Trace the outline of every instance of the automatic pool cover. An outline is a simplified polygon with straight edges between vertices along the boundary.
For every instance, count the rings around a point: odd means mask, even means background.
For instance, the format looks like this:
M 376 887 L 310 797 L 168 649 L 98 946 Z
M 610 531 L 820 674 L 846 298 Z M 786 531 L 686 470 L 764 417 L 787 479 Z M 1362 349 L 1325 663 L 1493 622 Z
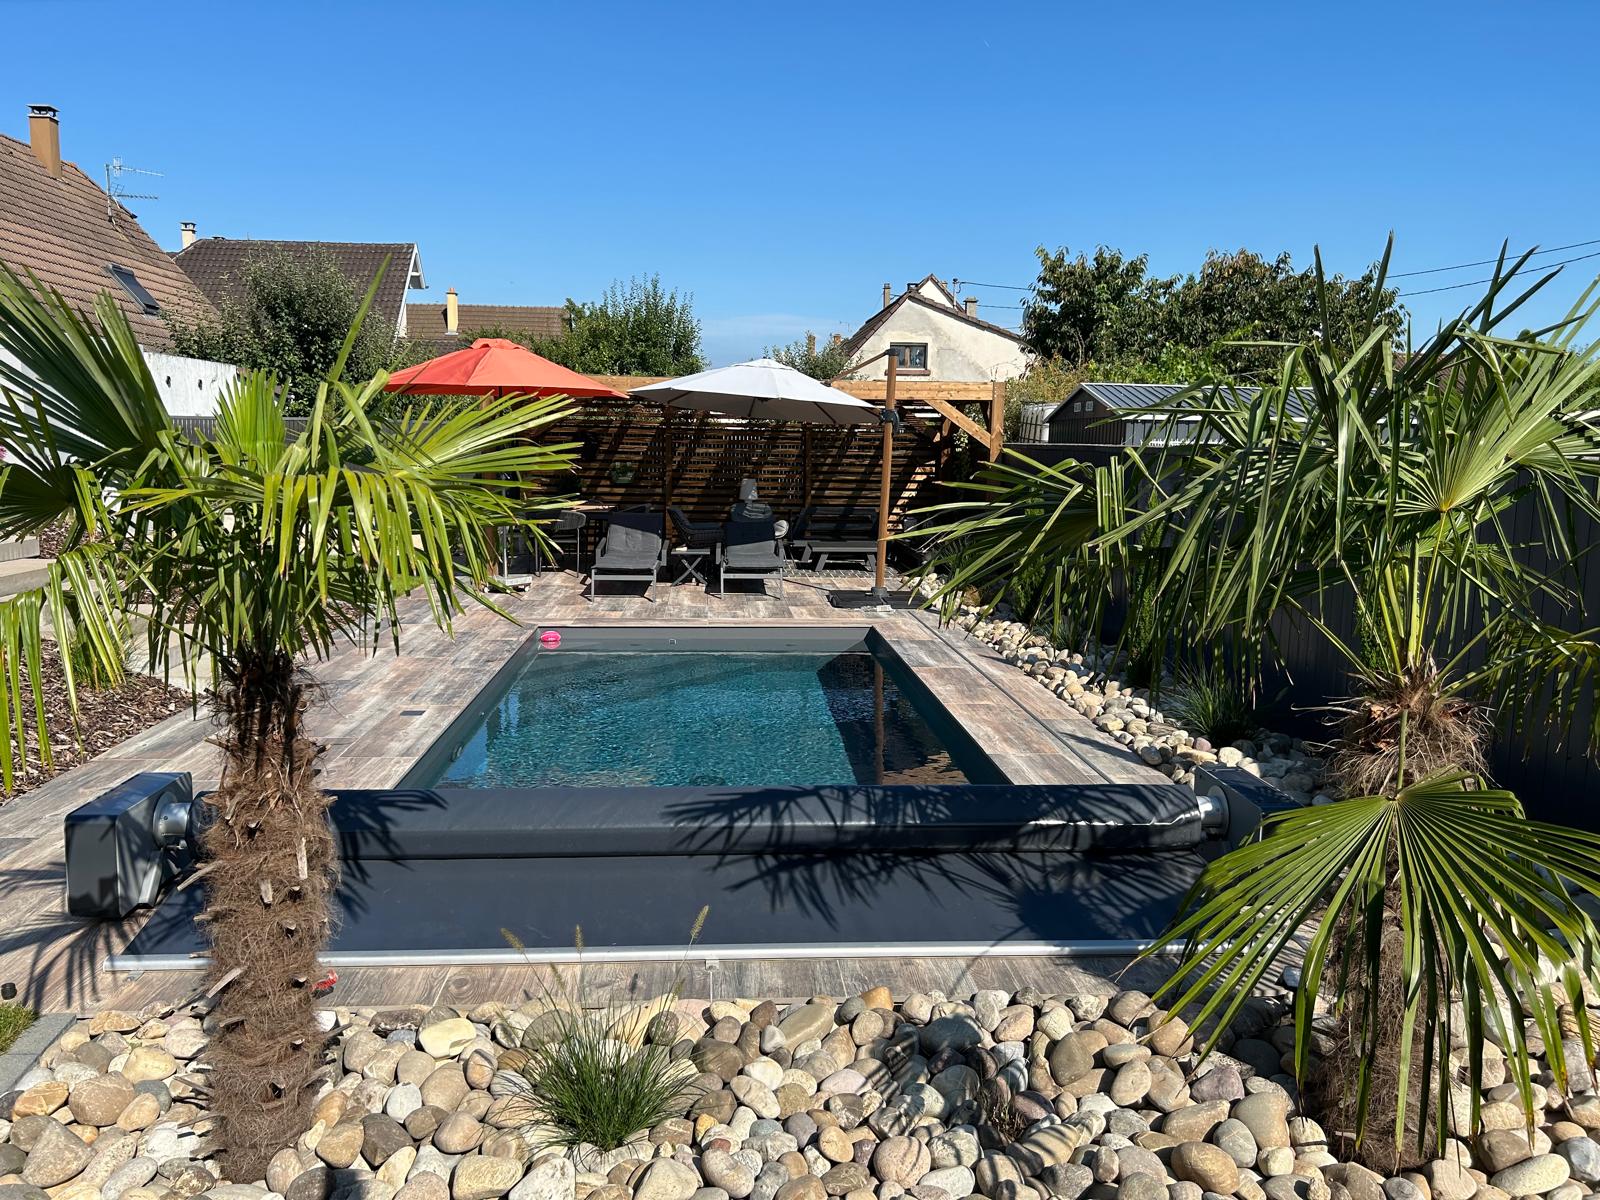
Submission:
M 682 956 L 689 927 L 703 904 L 712 910 L 695 958 L 920 955 L 1130 953 L 1155 939 L 1222 840 L 1223 813 L 1176 785 L 843 786 L 839 787 L 410 789 L 338 792 L 330 813 L 344 861 L 329 965 L 457 964 L 572 959 L 574 928 L 582 925 L 586 959 L 635 960 Z M 204 903 L 204 881 L 164 899 L 112 969 L 192 968 L 205 945 L 194 920 Z M 125 857 L 75 861 L 73 825 L 122 804 L 135 824 L 148 819 L 149 777 L 140 777 L 68 817 L 69 875 L 94 895 L 124 895 L 123 874 L 139 868 Z M 80 882 L 90 867 L 114 874 L 92 886 Z M 527 951 L 509 947 L 503 930 L 516 935 Z

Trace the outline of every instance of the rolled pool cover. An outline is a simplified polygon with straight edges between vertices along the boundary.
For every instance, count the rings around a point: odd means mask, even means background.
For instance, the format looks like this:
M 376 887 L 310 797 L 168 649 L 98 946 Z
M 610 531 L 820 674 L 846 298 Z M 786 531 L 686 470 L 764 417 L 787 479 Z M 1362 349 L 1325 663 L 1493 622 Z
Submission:
M 777 787 L 749 789 L 661 788 L 402 789 L 336 792 L 330 815 L 344 860 L 371 860 L 763 855 L 885 851 L 906 854 L 1039 851 L 1129 853 L 1195 848 L 1207 837 L 1195 794 L 1176 785 L 1036 785 Z

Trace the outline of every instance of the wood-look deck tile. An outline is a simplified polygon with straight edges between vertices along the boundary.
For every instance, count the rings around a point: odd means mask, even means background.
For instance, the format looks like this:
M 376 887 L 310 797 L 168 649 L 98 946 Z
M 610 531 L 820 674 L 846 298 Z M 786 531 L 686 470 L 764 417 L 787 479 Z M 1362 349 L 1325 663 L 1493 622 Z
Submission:
M 832 588 L 865 589 L 867 575 L 841 572 L 818 580 L 797 574 L 781 598 L 751 590 L 709 596 L 701 587 L 661 585 L 655 605 L 638 596 L 606 596 L 589 603 L 573 575 L 539 575 L 525 593 L 504 599 L 516 625 L 480 608 L 458 616 L 453 637 L 431 628 L 424 604 L 408 604 L 399 658 L 385 640 L 376 654 L 350 648 L 313 667 L 327 701 L 310 715 L 311 729 L 329 747 L 322 780 L 329 787 L 391 787 L 539 625 L 659 628 L 673 625 L 879 628 L 911 670 L 1019 782 L 1164 781 L 1063 702 L 961 631 L 940 627 L 930 613 L 833 609 L 827 599 Z M 215 785 L 221 755 L 206 739 L 215 730 L 207 717 L 185 711 L 1 807 L 0 816 L 0 980 L 16 980 L 28 1002 L 51 1009 L 183 1000 L 197 987 L 200 972 L 149 972 L 137 978 L 106 973 L 103 958 L 130 940 L 140 921 L 95 925 L 68 917 L 63 908 L 62 819 L 70 810 L 140 770 L 191 770 L 201 788 Z M 1100 968 L 1079 960 L 991 957 L 968 960 L 935 958 L 695 961 L 691 956 L 682 963 L 616 964 L 593 972 L 586 984 L 610 1000 L 626 999 L 631 990 L 663 991 L 683 972 L 687 991 L 704 997 L 841 995 L 885 982 L 899 994 L 922 987 L 952 992 L 979 986 L 1082 990 Z M 519 967 L 368 969 L 341 972 L 338 1003 L 466 1003 L 538 984 L 540 970 Z

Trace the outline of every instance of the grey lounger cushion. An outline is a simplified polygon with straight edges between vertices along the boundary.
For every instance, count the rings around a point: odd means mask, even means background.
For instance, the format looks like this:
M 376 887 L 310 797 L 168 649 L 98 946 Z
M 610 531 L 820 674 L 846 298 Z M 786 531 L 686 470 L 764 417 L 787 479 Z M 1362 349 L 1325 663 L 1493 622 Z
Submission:
M 782 571 L 784 559 L 777 545 L 774 520 L 761 521 L 729 521 L 725 528 L 722 564 L 737 571 Z
M 663 551 L 662 520 L 659 514 L 640 512 L 615 513 L 609 518 L 604 550 L 593 566 L 599 570 L 644 570 L 659 562 Z

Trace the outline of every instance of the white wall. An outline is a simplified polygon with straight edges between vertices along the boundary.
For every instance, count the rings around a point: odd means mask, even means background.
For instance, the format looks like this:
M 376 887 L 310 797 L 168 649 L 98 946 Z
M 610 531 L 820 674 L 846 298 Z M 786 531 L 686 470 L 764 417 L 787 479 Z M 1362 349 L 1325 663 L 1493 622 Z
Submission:
M 238 368 L 232 365 L 145 349 L 143 353 L 169 414 L 175 416 L 209 416 L 217 413 L 219 393 L 238 375 Z
M 991 381 L 1016 378 L 1025 372 L 1030 356 L 1019 342 L 909 301 L 901 306 L 867 341 L 857 354 L 858 360 L 871 358 L 886 351 L 892 342 L 927 343 L 929 375 L 911 377 L 945 381 Z M 859 378 L 882 379 L 886 375 L 886 363 L 880 359 L 861 370 Z

